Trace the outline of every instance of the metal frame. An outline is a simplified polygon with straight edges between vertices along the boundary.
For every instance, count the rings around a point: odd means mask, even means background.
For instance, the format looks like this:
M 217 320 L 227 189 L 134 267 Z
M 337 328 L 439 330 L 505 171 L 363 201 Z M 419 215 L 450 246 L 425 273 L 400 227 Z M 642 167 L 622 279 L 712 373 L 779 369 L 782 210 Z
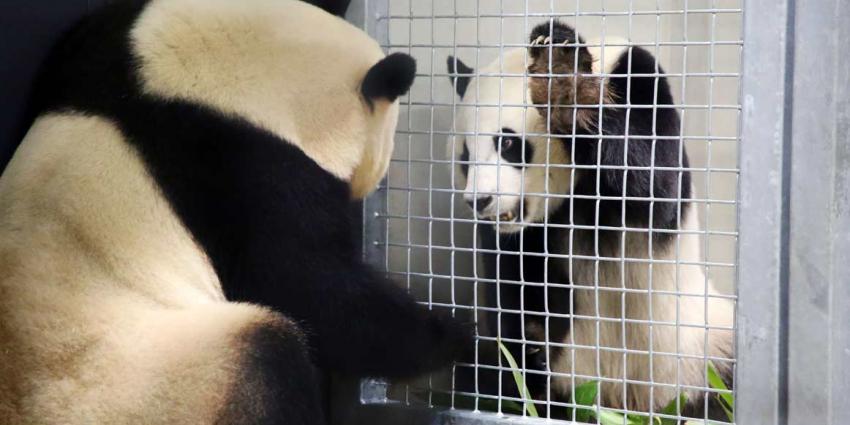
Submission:
M 736 394 L 736 419 L 739 424 L 850 423 L 850 263 L 850 175 L 850 49 L 850 5 L 844 0 L 799 1 L 791 0 L 744 0 L 744 56 L 741 73 L 742 109 L 738 222 L 739 226 Z M 383 383 L 370 381 L 334 384 L 331 403 L 332 423 L 483 424 L 534 424 L 542 420 L 457 410 L 441 411 L 405 407 L 397 404 L 363 404 L 381 399 Z M 378 11 L 386 9 L 388 0 L 354 0 L 348 17 L 386 45 L 389 41 L 386 21 L 377 21 Z M 386 211 L 387 193 L 379 192 L 368 199 L 364 206 L 365 240 L 384 240 L 386 227 L 367 225 L 377 211 Z M 365 258 L 384 258 L 382 247 L 365 243 Z
M 740 153 L 739 227 L 738 308 L 737 316 L 738 341 L 736 413 L 740 424 L 779 424 L 782 378 L 780 371 L 780 342 L 784 332 L 780 325 L 784 280 L 787 284 L 787 271 L 783 269 L 782 248 L 788 242 L 784 239 L 787 198 L 784 193 L 784 157 L 787 141 L 785 135 L 786 60 L 787 52 L 786 45 L 789 11 L 787 1 L 765 0 L 750 0 L 745 3 L 744 36 L 744 60 L 742 64 L 742 98 L 743 108 Z
M 846 46 L 850 45 L 850 33 L 844 24 L 850 17 L 850 5 L 841 0 L 812 2 L 761 0 L 748 0 L 746 10 L 759 12 L 745 15 L 745 58 L 743 71 L 744 115 L 741 150 L 739 276 L 737 412 L 739 424 L 839 423 L 850 423 L 850 411 L 847 407 L 850 376 L 850 271 L 845 254 L 850 248 L 850 209 L 847 204 L 850 197 L 850 140 L 847 78 L 850 72 Z

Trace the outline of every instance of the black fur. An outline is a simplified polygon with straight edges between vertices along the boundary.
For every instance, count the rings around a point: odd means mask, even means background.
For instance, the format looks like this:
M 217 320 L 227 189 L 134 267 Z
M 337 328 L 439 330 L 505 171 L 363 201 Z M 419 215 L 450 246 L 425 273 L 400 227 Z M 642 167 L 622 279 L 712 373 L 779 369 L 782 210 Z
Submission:
M 522 168 L 525 164 L 530 163 L 534 153 L 533 146 L 511 129 L 507 128 L 501 128 L 502 135 L 498 136 L 493 136 L 494 148 L 500 154 L 503 159 L 516 168 Z
M 447 59 L 447 67 L 451 83 L 455 88 L 458 95 L 462 98 L 465 94 L 472 77 L 474 76 L 474 69 L 468 66 L 454 56 L 449 56 Z
M 332 176 L 290 143 L 239 118 L 188 102 L 166 101 L 140 93 L 135 60 L 131 55 L 128 32 L 146 2 L 138 0 L 115 3 L 84 20 L 56 47 L 39 87 L 40 111 L 72 111 L 109 118 L 121 129 L 131 147 L 137 150 L 171 206 L 208 255 L 229 300 L 251 302 L 272 307 L 303 326 L 314 361 L 322 368 L 349 375 L 400 377 L 412 376 L 446 364 L 468 346 L 469 332 L 452 321 L 418 306 L 405 292 L 361 262 L 352 237 L 354 226 L 348 213 L 351 205 L 349 184 Z M 391 87 L 396 94 L 410 83 L 407 74 Z M 389 63 L 410 64 L 399 55 Z M 404 67 L 391 66 L 383 69 L 403 71 Z M 388 72 L 384 79 L 396 81 Z
M 480 244 L 484 250 L 501 250 L 501 254 L 483 254 L 482 259 L 487 278 L 495 280 L 498 269 L 499 308 L 524 312 L 524 314 L 503 312 L 499 314 L 493 313 L 487 316 L 488 327 L 492 332 L 500 328 L 501 338 L 532 341 L 544 343 L 547 335 L 533 333 L 531 329 L 546 329 L 545 313 L 569 314 L 570 289 L 558 286 L 569 284 L 567 277 L 556 261 L 546 261 L 545 253 L 555 252 L 555 237 L 549 237 L 542 227 L 528 227 L 519 234 L 498 234 L 493 225 L 480 225 Z M 517 362 L 525 356 L 527 370 L 547 370 L 545 349 L 532 354 L 528 350 L 524 354 L 522 344 L 505 343 Z M 568 331 L 569 321 L 550 319 L 548 341 L 561 341 Z M 528 387 L 537 396 L 546 388 L 546 377 L 542 374 L 529 373 L 526 377 Z M 516 386 L 510 373 L 502 374 L 503 383 L 502 390 L 504 394 L 517 396 Z M 497 285 L 491 284 L 485 286 L 485 298 L 495 307 L 497 298 Z M 530 343 L 523 348 L 529 349 L 543 346 Z M 556 354 L 560 351 L 554 348 L 552 353 Z
M 669 229 L 677 229 L 679 217 L 683 216 L 691 194 L 691 177 L 689 172 L 611 169 L 606 167 L 627 165 L 631 167 L 689 167 L 688 158 L 680 139 L 680 121 L 666 76 L 625 77 L 630 74 L 665 74 L 651 53 L 642 48 L 633 46 L 620 57 L 610 73 L 624 77 L 611 77 L 607 88 L 614 94 L 615 104 L 602 108 L 601 133 L 607 136 L 624 136 L 619 138 L 598 139 L 599 129 L 577 127 L 575 140 L 567 139 L 568 150 L 574 147 L 574 162 L 578 165 L 601 165 L 600 169 L 583 171 L 575 184 L 574 193 L 578 195 L 656 199 L 654 203 L 647 200 L 601 200 L 599 223 L 594 222 L 596 200 L 575 199 L 576 210 L 573 215 L 578 224 L 595 224 L 615 227 L 625 225 Z M 539 25 L 532 31 L 531 40 L 554 33 L 552 44 L 575 41 L 575 34 L 569 26 L 556 20 L 551 30 L 549 22 Z M 669 233 L 653 233 L 660 242 L 671 237 Z M 654 108 L 627 108 L 627 104 L 636 105 L 659 105 Z M 669 139 L 653 140 L 647 136 L 665 136 Z M 626 156 L 626 134 L 628 134 L 628 151 Z M 600 188 L 597 194 L 597 178 Z M 685 202 L 672 201 L 680 198 Z M 625 202 L 625 217 L 622 211 Z
M 674 105 L 669 85 L 664 77 L 610 78 L 609 88 L 615 94 L 619 104 L 646 105 L 662 105 L 655 108 L 631 108 L 627 121 L 627 107 L 603 107 L 602 126 L 603 134 L 619 136 L 629 133 L 627 159 L 625 157 L 626 139 L 608 139 L 600 142 L 595 138 L 576 138 L 575 143 L 575 163 L 585 165 L 647 167 L 651 166 L 689 168 L 689 160 L 679 137 L 679 117 Z M 630 200 L 625 202 L 625 218 L 622 214 L 622 201 L 603 201 L 600 207 L 602 213 L 599 224 L 617 226 L 625 224 L 662 229 L 677 229 L 691 195 L 691 177 L 689 171 L 645 170 L 623 170 L 604 168 L 598 172 L 601 184 L 599 196 L 625 196 L 631 198 L 658 198 L 654 204 L 647 200 Z M 638 46 L 631 49 L 631 72 L 627 53 L 611 72 L 618 75 L 664 73 L 650 53 Z M 596 170 L 585 174 L 576 184 L 576 193 L 596 195 Z M 657 240 L 669 240 L 671 233 L 654 233 Z M 640 137 L 654 135 L 677 138 L 656 140 Z M 602 143 L 601 156 L 597 157 L 598 143 Z M 590 136 L 595 131 L 582 131 Z M 678 199 L 686 201 L 667 201 Z
M 307 354 L 307 347 L 295 324 L 284 322 L 261 325 L 240 336 L 241 360 L 238 367 L 239 375 L 226 396 L 227 401 L 219 412 L 216 423 L 240 425 L 264 425 L 281 424 L 281 418 L 286 418 L 285 423 L 295 425 L 322 425 L 326 423 L 322 409 L 319 374 Z
M 343 17 L 348 9 L 351 0 L 303 0 L 306 2 L 314 5 L 330 13 L 338 16 Z
M 398 97 L 407 93 L 411 86 L 415 77 L 416 67 L 415 59 L 406 54 L 397 52 L 387 56 L 372 67 L 367 73 L 362 83 L 361 90 L 364 97 L 370 105 L 376 100 L 382 98 L 391 102 L 395 101 Z
M 461 170 L 464 176 L 468 176 L 469 161 L 470 161 L 469 157 L 470 155 L 468 148 L 465 142 L 463 144 L 463 150 L 459 159 L 460 163 Z
M 590 70 L 592 65 L 592 58 L 583 38 L 576 33 L 574 29 L 555 20 L 552 23 L 546 22 L 539 24 L 533 29 L 530 38 L 529 43 L 535 42 L 540 37 L 550 37 L 552 41 L 550 45 L 538 44 L 528 49 L 531 58 L 536 59 L 544 53 L 546 56 L 545 60 L 550 60 L 550 46 L 559 46 L 566 45 L 564 51 L 569 52 L 565 57 L 573 58 L 567 64 L 572 66 L 571 71 L 577 68 L 579 70 Z M 579 60 L 574 60 L 577 55 Z

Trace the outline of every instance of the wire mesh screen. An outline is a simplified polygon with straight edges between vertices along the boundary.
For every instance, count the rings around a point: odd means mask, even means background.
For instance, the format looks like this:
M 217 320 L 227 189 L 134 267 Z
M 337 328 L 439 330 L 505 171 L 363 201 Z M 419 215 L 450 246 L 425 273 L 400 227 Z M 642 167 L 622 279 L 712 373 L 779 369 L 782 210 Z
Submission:
M 365 255 L 431 309 L 442 310 L 476 326 L 475 344 L 465 358 L 448 371 L 413 382 L 391 384 L 388 398 L 410 404 L 599 423 L 682 423 L 686 420 L 734 422 L 736 215 L 737 200 L 742 4 L 732 0 L 390 0 L 377 11 L 385 50 L 406 52 L 418 60 L 418 77 L 409 95 L 403 100 L 394 156 L 386 180 L 365 206 Z

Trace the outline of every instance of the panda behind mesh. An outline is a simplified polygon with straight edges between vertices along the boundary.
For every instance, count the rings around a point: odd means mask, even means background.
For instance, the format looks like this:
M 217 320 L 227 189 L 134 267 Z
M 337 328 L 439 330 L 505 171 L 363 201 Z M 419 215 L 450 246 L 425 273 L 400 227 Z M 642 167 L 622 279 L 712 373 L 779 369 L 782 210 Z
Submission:
M 480 227 L 483 243 L 502 250 L 501 256 L 483 256 L 488 278 L 496 278 L 498 268 L 500 307 L 526 313 L 493 315 L 488 322 L 491 331 L 500 328 L 503 338 L 526 339 L 525 352 L 516 344 L 512 350 L 531 369 L 554 372 L 551 382 L 554 399 L 570 400 L 570 386 L 602 377 L 602 405 L 639 411 L 660 410 L 681 391 L 687 394 L 692 415 L 701 418 L 704 396 L 696 388 L 705 386 L 705 357 L 711 358 L 726 381 L 731 381 L 731 365 L 721 359 L 732 359 L 733 304 L 720 296 L 705 275 L 696 210 L 690 203 L 691 187 L 688 158 L 680 136 L 680 121 L 664 71 L 649 52 L 639 47 L 588 45 L 567 25 L 556 21 L 539 25 L 532 31 L 529 49 L 509 51 L 473 79 L 474 70 L 453 57 L 448 59 L 449 71 L 460 98 L 455 126 L 466 136 L 456 138 L 450 149 L 457 160 L 456 184 L 478 217 L 493 224 Z M 518 144 L 531 144 L 535 153 L 529 162 L 512 161 L 497 144 L 490 148 L 481 139 L 508 126 L 513 133 L 525 135 Z M 506 105 L 500 115 L 462 112 L 477 103 Z M 528 379 L 538 398 L 545 400 L 546 375 L 529 373 Z M 501 90 L 492 75 L 528 73 L 522 78 L 502 78 Z M 531 114 L 512 105 L 535 104 L 538 114 Z M 544 349 L 543 341 L 566 344 Z M 490 288 L 489 301 L 495 305 L 495 289 Z M 546 254 L 567 256 L 543 261 Z M 722 412 L 712 407 L 712 416 L 722 417 Z M 559 225 L 544 230 L 543 223 Z

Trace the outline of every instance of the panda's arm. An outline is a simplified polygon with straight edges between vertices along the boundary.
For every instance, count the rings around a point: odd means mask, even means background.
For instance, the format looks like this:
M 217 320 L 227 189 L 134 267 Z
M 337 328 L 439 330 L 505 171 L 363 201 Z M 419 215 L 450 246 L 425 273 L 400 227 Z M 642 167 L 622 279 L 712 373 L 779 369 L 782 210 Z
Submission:
M 443 366 L 458 358 L 470 344 L 469 337 L 471 333 L 445 315 L 439 315 L 414 302 L 412 298 L 398 286 L 356 259 L 342 258 L 330 248 L 322 252 L 307 252 L 277 263 L 274 279 L 253 280 L 240 298 L 259 302 L 281 311 L 302 324 L 306 331 L 314 357 L 320 366 L 345 375 L 362 376 L 411 377 Z
M 226 296 L 229 300 L 250 302 L 267 306 L 283 313 L 300 324 L 305 331 L 313 357 L 321 368 L 352 376 L 412 377 L 449 364 L 471 345 L 469 338 L 471 332 L 450 318 L 419 305 L 400 287 L 362 262 L 351 241 L 351 230 L 346 205 L 327 199 L 308 211 L 278 211 L 262 227 L 265 231 L 251 235 L 239 254 L 228 259 L 219 270 Z M 257 217 L 249 221 L 260 224 L 264 218 Z
M 584 46 L 572 47 L 572 43 L 583 42 L 570 26 L 557 21 L 537 25 L 530 37 L 529 92 L 539 111 L 549 118 L 550 132 L 572 137 L 570 149 L 575 164 L 600 167 L 583 172 L 576 184 L 576 193 L 585 195 L 633 198 L 625 202 L 625 221 L 622 216 L 622 201 L 601 201 L 602 210 L 609 212 L 606 225 L 621 225 L 625 222 L 659 228 L 672 228 L 677 225 L 680 208 L 677 202 L 665 201 L 690 198 L 690 173 L 667 169 L 650 171 L 648 167 L 688 168 L 688 161 L 680 140 L 679 121 L 669 85 L 663 71 L 652 54 L 640 47 L 632 47 L 625 50 L 606 73 L 614 76 L 603 80 L 591 74 L 592 56 Z M 634 169 L 616 168 L 628 165 Z
M 362 262 L 351 237 L 353 232 L 348 199 L 321 187 L 324 179 L 317 175 L 306 177 L 303 171 L 292 175 L 286 188 L 287 194 L 281 194 L 279 203 L 301 206 L 293 209 L 274 209 L 274 214 L 256 214 L 265 208 L 253 208 L 247 212 L 252 218 L 247 222 L 261 223 L 263 231 L 236 235 L 243 239 L 241 255 L 227 260 L 233 269 L 221 270 L 227 299 L 245 301 L 269 306 L 298 322 L 306 332 L 313 357 L 320 367 L 350 376 L 412 377 L 448 365 L 472 345 L 469 339 L 471 332 L 450 318 L 447 312 L 441 315 L 418 304 L 400 287 Z M 322 197 L 305 192 L 322 190 Z M 257 204 L 272 199 L 256 198 Z
M 688 159 L 680 138 L 680 121 L 666 76 L 624 77 L 629 74 L 663 74 L 661 67 L 656 65 L 654 57 L 645 49 L 634 47 L 622 55 L 610 73 L 625 76 L 608 78 L 608 89 L 614 96 L 616 104 L 602 108 L 601 129 L 584 129 L 574 141 L 574 160 L 578 165 L 600 165 L 599 171 L 588 173 L 585 191 L 597 194 L 597 183 L 599 195 L 630 198 L 626 203 L 626 222 L 648 226 L 651 218 L 653 228 L 675 228 L 678 224 L 680 205 L 674 200 L 690 198 L 690 173 L 676 169 L 688 168 Z M 605 136 L 601 139 L 594 136 L 600 133 Z M 629 169 L 618 168 L 627 165 Z

